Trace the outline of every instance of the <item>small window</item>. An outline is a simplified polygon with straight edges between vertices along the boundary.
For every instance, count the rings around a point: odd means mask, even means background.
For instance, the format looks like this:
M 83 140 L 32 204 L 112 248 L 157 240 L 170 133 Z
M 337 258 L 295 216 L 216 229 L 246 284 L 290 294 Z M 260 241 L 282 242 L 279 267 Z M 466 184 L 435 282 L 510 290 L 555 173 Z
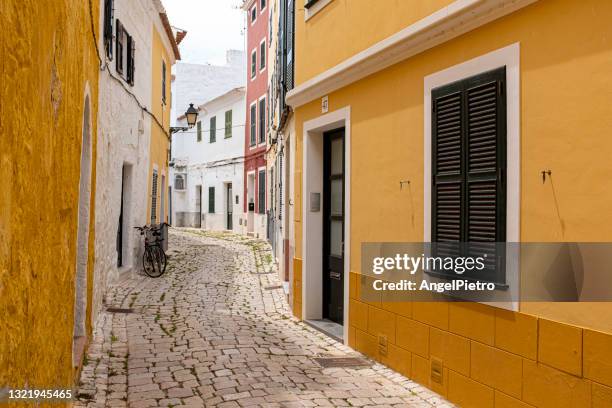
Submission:
M 230 110 L 225 112 L 225 138 L 231 138 L 232 136 L 232 110 Z
M 201 142 L 202 140 L 202 126 L 201 121 L 198 121 L 196 125 L 197 132 L 197 142 Z
M 256 21 L 257 15 L 257 6 L 254 6 L 251 10 L 251 24 L 252 24 Z
M 253 50 L 251 56 L 251 79 L 255 78 L 256 74 L 257 66 L 257 59 L 256 50 Z
M 259 143 L 265 143 L 266 129 L 266 99 L 264 98 L 259 101 Z
M 186 175 L 181 173 L 176 173 L 178 174 L 175 174 L 174 186 L 175 190 L 185 190 L 186 188 Z
M 264 40 L 260 45 L 260 70 L 264 70 L 266 66 L 266 43 L 265 38 Z
M 263 214 L 265 213 L 265 205 L 266 183 L 266 175 L 265 170 L 260 170 L 258 177 L 258 213 Z
M 263 11 L 265 9 L 267 1 L 266 3 L 266 0 L 261 0 L 260 3 L 260 10 Z
M 209 140 L 211 144 L 212 143 L 216 142 L 216 116 L 214 116 L 210 118 L 210 128 L 209 133 L 210 131 L 210 136 Z
M 250 108 L 250 146 L 254 146 L 256 143 L 256 118 L 257 120 L 256 111 L 256 104 L 252 104 Z
M 165 105 L 166 103 L 166 64 L 164 60 L 162 60 L 162 101 Z
M 210 213 L 214 213 L 215 211 L 215 187 L 209 187 L 209 197 L 208 212 Z

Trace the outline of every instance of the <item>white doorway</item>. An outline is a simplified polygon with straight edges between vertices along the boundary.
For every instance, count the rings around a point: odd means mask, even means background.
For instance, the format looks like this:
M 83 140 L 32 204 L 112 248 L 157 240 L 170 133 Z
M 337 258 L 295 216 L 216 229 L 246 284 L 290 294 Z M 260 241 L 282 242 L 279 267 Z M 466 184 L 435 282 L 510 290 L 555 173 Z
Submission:
M 350 170 L 351 148 L 350 107 L 346 107 L 308 121 L 304 123 L 303 134 L 303 161 L 302 226 L 302 256 L 303 260 L 302 269 L 303 273 L 302 286 L 302 320 L 315 322 L 320 321 L 324 318 L 323 302 L 323 273 L 322 269 L 323 261 L 323 213 L 322 208 L 324 188 L 324 133 L 335 129 L 344 128 L 344 150 L 345 154 L 344 167 L 344 225 L 343 278 L 343 323 L 341 331 L 343 343 L 348 344 L 349 312 L 349 289 L 351 236 L 350 231 Z

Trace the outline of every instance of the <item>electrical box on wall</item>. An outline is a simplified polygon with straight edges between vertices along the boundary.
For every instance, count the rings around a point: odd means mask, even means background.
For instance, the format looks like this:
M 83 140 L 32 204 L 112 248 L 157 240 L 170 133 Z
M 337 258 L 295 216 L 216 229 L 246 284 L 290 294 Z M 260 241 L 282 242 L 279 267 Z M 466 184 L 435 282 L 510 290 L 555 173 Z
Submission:
M 431 362 L 431 382 L 439 384 L 443 384 L 443 362 L 440 360 L 432 357 Z
M 320 211 L 321 203 L 321 193 L 316 192 L 314 193 L 310 192 L 310 211 L 313 212 L 318 212 Z
M 388 340 L 386 335 L 379 335 L 378 338 L 378 343 L 379 355 L 382 356 L 387 356 L 388 352 Z

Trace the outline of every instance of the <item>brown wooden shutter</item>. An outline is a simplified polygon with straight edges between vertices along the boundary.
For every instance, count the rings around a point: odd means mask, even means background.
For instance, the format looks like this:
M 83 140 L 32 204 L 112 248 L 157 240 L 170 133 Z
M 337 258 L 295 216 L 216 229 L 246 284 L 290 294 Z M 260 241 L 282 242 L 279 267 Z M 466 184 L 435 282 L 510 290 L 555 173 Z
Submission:
M 116 21 L 116 41 L 115 39 L 116 45 L 116 70 L 119 74 L 123 74 L 123 50 L 124 46 L 123 39 L 124 38 L 123 33 L 123 26 L 118 18 Z
M 486 270 L 473 278 L 500 282 L 504 281 L 504 256 L 496 242 L 506 242 L 506 116 L 505 71 L 504 67 L 432 90 L 432 242 L 469 242 L 464 247 L 455 246 L 452 252 L 461 251 L 463 256 L 487 254 Z
M 127 83 L 132 83 L 132 56 L 133 58 L 132 49 L 132 38 L 126 31 L 126 67 L 125 78 Z
M 112 61 L 113 55 L 113 27 L 114 7 L 113 0 L 105 0 L 104 9 L 104 45 L 106 52 L 107 57 Z
M 130 54 L 130 70 L 129 68 L 130 77 L 128 82 L 133 86 L 134 85 L 135 77 L 135 42 L 133 38 L 134 37 L 130 37 L 131 42 L 131 46 L 129 50 Z
M 433 158 L 432 163 L 432 200 L 432 242 L 462 241 L 462 222 L 461 218 L 463 195 L 462 150 L 461 122 L 463 114 L 462 97 L 460 90 L 452 88 L 436 92 L 434 97 L 432 147 Z

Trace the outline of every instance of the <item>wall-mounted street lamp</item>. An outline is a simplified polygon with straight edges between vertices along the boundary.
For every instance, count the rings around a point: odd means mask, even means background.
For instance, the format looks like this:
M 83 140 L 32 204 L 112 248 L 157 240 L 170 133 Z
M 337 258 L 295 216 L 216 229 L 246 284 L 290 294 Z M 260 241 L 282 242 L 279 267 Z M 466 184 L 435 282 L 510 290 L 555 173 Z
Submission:
M 190 103 L 190 105 L 185 114 L 188 126 L 186 127 L 170 127 L 170 134 L 173 134 L 180 131 L 185 131 L 193 127 L 196 123 L 198 115 L 198 110 L 194 107 L 193 103 Z

